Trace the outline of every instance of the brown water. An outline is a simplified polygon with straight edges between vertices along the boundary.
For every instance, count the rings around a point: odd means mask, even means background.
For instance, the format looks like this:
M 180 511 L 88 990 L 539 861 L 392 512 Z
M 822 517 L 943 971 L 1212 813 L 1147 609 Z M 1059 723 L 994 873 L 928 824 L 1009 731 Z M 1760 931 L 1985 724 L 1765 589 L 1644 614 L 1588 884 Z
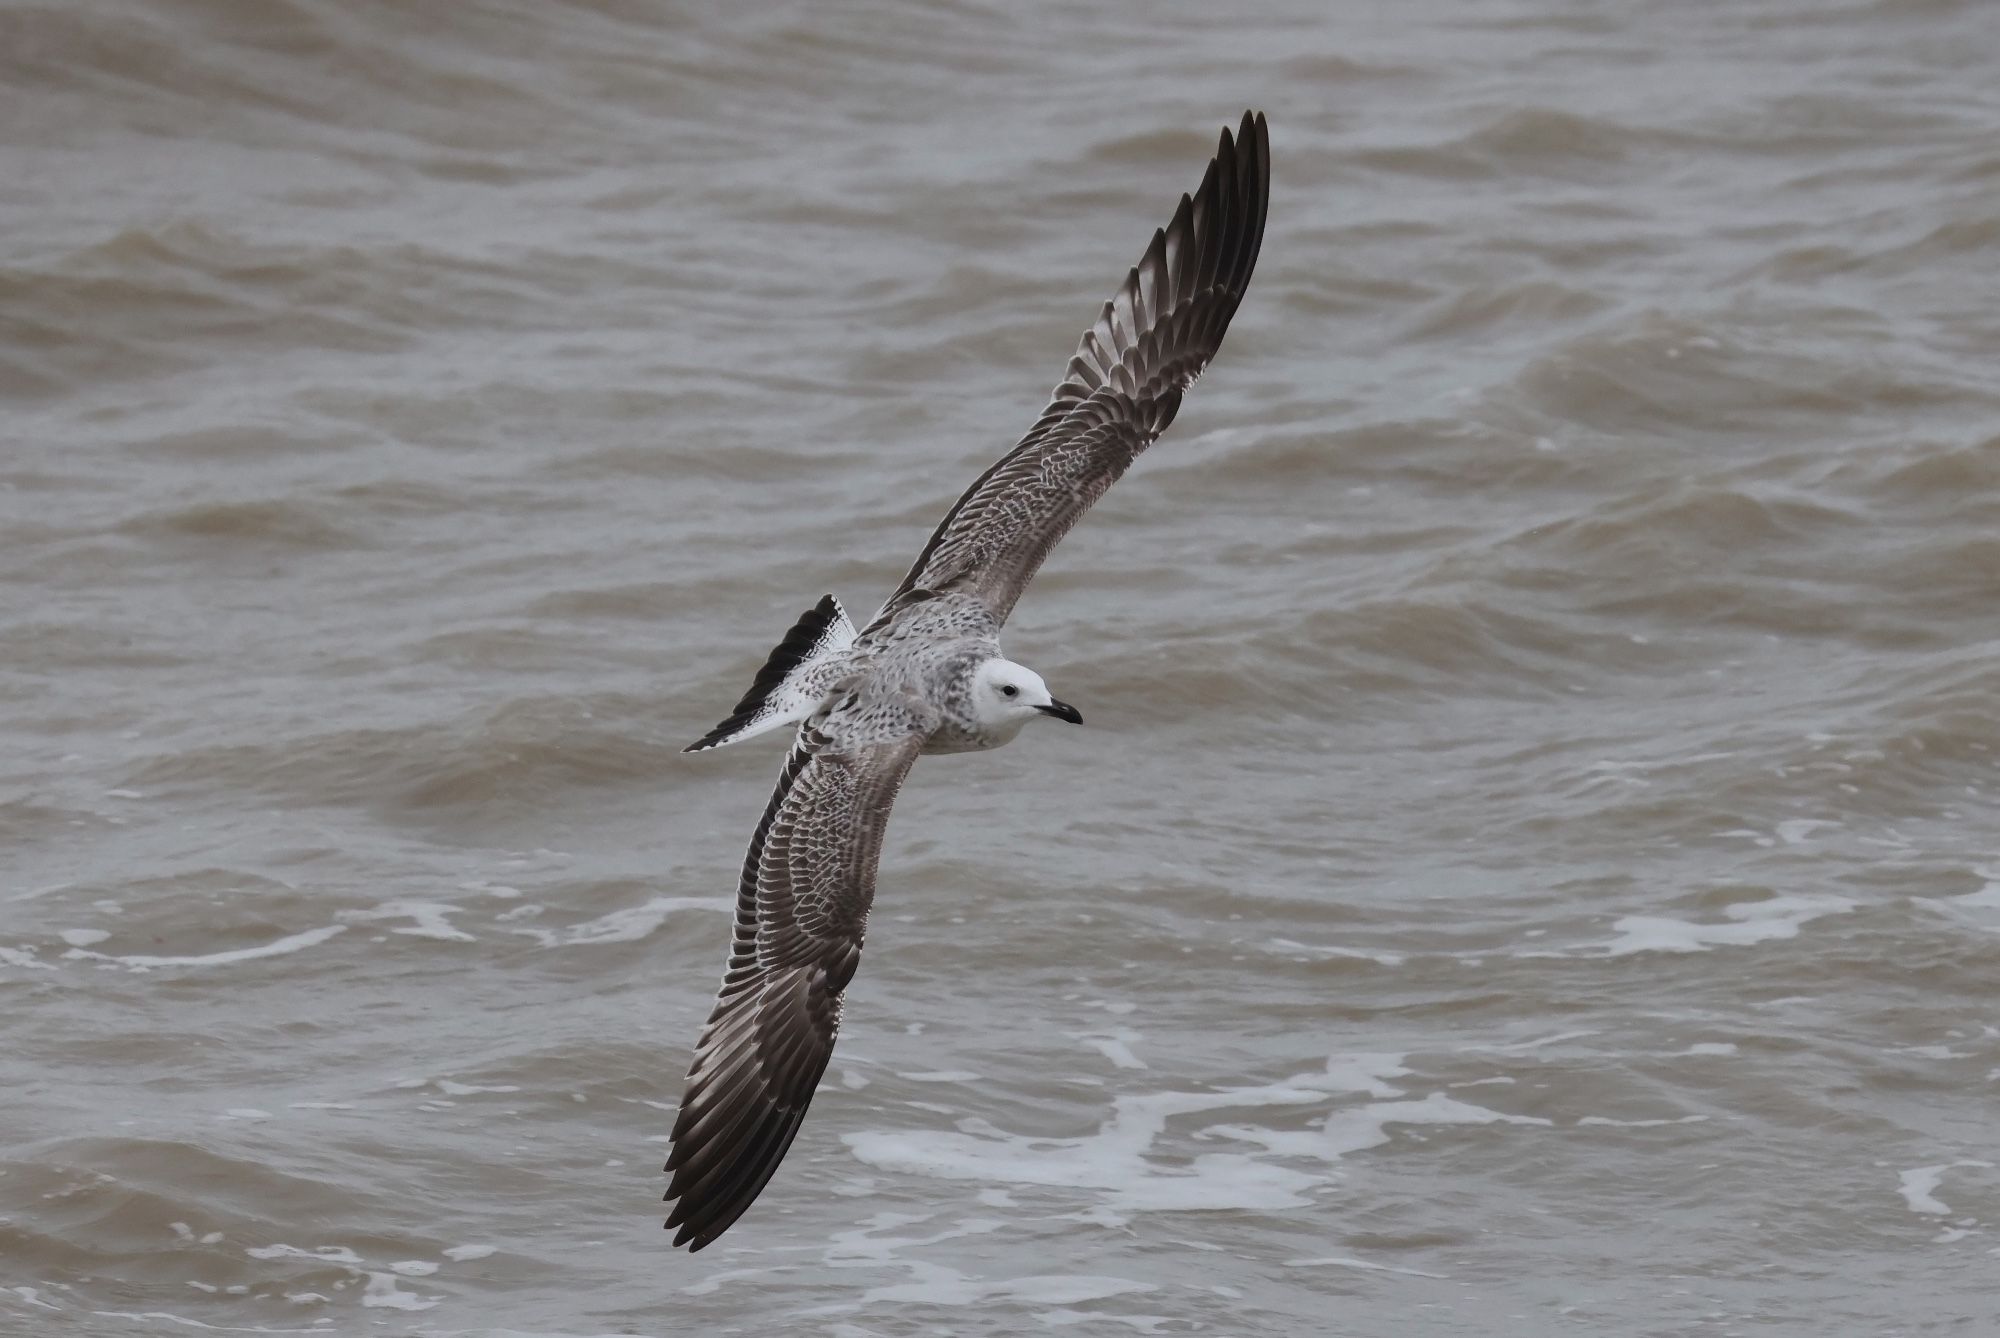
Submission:
M 0 1133 L 0 1331 L 669 1334 L 1987 1335 L 2000 1306 L 2000 13 L 1987 3 L 1480 3 L 1212 6 L 478 4 L 50 2 L 0 8 Z M 778 761 L 771 741 L 685 758 L 799 611 L 830 589 L 863 615 L 887 592 L 951 497 L 1030 422 L 1079 332 L 1245 104 L 1270 114 L 1275 198 L 1260 272 L 1223 352 L 1170 433 L 1064 545 L 1018 612 L 1006 644 L 1091 722 L 918 768 L 892 823 L 873 931 L 828 1083 L 777 1181 L 732 1233 L 699 1257 L 668 1249 L 658 1170 L 689 1047 L 721 969 L 734 868 Z

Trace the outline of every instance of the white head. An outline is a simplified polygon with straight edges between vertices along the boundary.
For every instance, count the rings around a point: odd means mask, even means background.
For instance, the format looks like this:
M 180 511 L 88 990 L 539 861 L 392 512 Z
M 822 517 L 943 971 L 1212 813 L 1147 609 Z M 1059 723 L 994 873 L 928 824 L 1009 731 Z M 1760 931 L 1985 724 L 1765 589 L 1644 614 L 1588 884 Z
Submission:
M 1082 718 L 1075 708 L 1054 698 L 1042 678 L 1032 670 L 997 656 L 980 664 L 973 673 L 971 688 L 971 713 L 978 727 L 989 734 L 1010 737 L 1032 719 L 1046 716 L 1077 724 L 1082 724 Z

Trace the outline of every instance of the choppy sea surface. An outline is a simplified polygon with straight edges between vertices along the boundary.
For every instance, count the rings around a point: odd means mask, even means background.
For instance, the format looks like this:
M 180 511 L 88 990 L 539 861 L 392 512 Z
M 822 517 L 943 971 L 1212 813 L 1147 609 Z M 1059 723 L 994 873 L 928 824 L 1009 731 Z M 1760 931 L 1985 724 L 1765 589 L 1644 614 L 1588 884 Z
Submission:
M 2000 13 L 1979 2 L 1006 5 L 51 0 L 0 7 L 0 1332 L 23 1333 L 772 1334 L 1987 1335 L 2000 1307 Z M 986 754 L 921 762 L 894 815 L 867 952 L 828 1079 L 778 1179 L 727 1237 L 690 1258 L 660 1230 L 664 1136 L 724 955 L 734 871 L 779 759 L 771 740 L 688 758 L 798 612 L 831 589 L 862 615 L 886 594 L 951 498 L 1031 422 L 1081 330 L 1246 105 L 1270 117 L 1275 195 L 1260 271 L 1223 351 L 1170 432 L 1061 547 L 1011 622 L 1006 646 L 1089 718 Z

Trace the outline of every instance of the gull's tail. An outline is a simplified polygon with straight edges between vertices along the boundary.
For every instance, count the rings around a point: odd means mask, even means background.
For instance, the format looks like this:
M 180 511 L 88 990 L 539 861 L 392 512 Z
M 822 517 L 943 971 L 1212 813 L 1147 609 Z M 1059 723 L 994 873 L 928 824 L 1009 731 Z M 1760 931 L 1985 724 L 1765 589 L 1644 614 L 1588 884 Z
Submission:
M 804 719 L 821 702 L 831 686 L 822 670 L 854 642 L 856 631 L 836 598 L 829 593 L 812 609 L 803 614 L 772 653 L 731 715 L 684 752 L 694 752 L 725 745 Z

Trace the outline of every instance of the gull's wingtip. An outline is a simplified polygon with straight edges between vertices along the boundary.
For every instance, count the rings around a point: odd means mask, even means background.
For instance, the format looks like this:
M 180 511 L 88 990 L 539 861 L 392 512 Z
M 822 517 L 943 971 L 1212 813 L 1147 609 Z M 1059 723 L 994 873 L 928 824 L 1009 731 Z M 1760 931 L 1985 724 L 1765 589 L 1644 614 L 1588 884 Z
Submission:
M 690 1254 L 699 1252 L 714 1240 L 714 1235 L 700 1235 L 693 1224 L 682 1222 L 670 1217 L 664 1224 L 664 1229 L 676 1232 L 672 1244 L 673 1248 L 685 1248 Z
M 1240 150 L 1253 154 L 1267 169 L 1269 153 L 1268 127 L 1264 112 L 1247 109 L 1237 130 L 1237 142 Z

